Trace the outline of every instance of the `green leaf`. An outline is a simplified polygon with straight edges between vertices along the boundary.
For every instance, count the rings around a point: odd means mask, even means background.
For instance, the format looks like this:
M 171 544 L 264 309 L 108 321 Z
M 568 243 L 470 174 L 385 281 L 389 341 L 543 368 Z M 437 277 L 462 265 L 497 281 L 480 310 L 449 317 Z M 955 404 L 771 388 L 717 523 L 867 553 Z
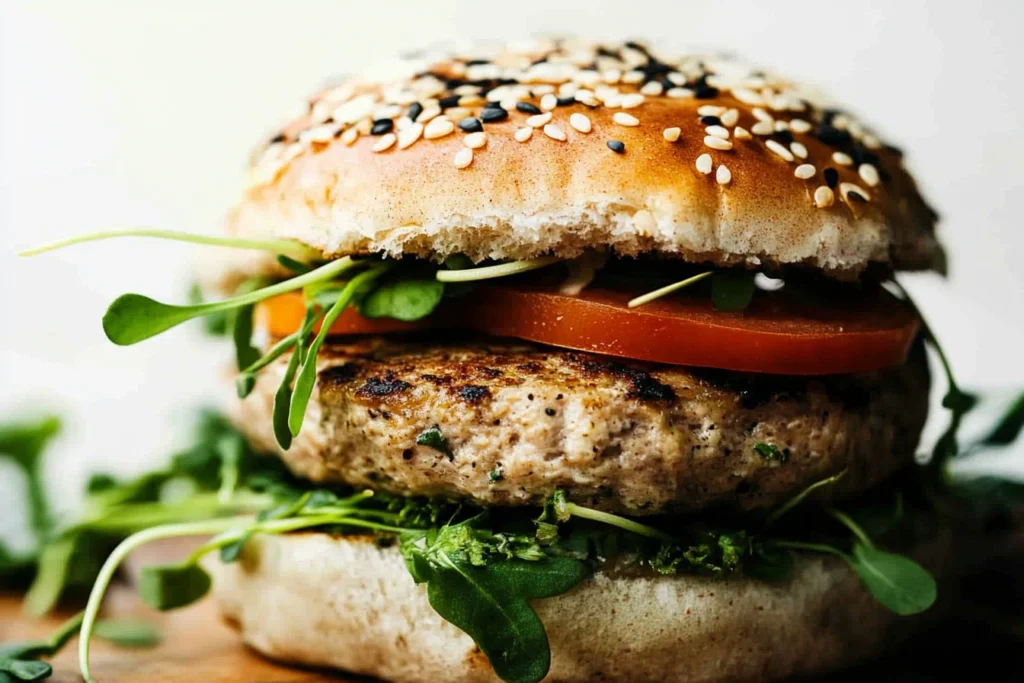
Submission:
M 429 603 L 442 617 L 468 634 L 486 655 L 499 678 L 510 683 L 535 683 L 543 679 L 550 667 L 550 649 L 544 626 L 527 601 L 564 594 L 590 575 L 586 565 L 581 561 L 566 557 L 554 557 L 539 561 L 508 560 L 495 562 L 482 567 L 442 554 L 438 562 L 430 564 L 427 578 Z M 416 566 L 423 571 L 422 563 Z
M 222 312 L 205 315 L 202 320 L 204 330 L 208 335 L 218 337 L 226 335 L 228 330 L 228 312 Z M 202 289 L 198 282 L 193 282 L 188 292 L 187 300 L 190 305 L 199 305 L 206 302 Z
M 289 450 L 293 437 L 289 424 L 289 412 L 293 393 L 292 384 L 299 367 L 300 355 L 297 347 L 290 358 L 280 385 L 275 394 L 272 419 L 273 429 L 277 442 L 282 449 Z
M 248 305 L 319 282 L 331 280 L 355 264 L 350 258 L 342 258 L 299 276 L 258 290 L 217 302 L 197 305 L 177 306 L 162 303 L 138 294 L 126 294 L 113 301 L 103 318 L 103 328 L 109 340 L 119 345 L 131 345 L 157 335 L 191 319 Z
M 364 298 L 359 305 L 360 314 L 368 318 L 379 318 L 386 317 L 404 321 L 415 321 L 423 318 L 432 313 L 443 299 L 445 284 L 433 278 L 413 279 L 403 279 L 399 278 L 384 282 Z
M 297 274 L 302 274 L 311 271 L 315 267 L 297 260 L 284 254 L 278 254 L 276 257 L 277 262 L 283 267 Z
M 93 633 L 98 637 L 124 648 L 147 648 L 155 646 L 161 642 L 161 633 L 150 623 L 143 620 L 126 619 L 114 621 L 110 620 L 97 622 Z
M 711 278 L 712 300 L 715 308 L 720 311 L 731 312 L 743 310 L 750 304 L 756 288 L 755 286 L 754 273 L 734 270 L 715 271 Z
M 361 287 L 368 284 L 390 269 L 390 265 L 381 264 L 360 273 L 352 278 L 345 286 L 334 303 L 324 317 L 320 329 L 302 360 L 302 365 L 295 382 L 288 414 L 288 426 L 293 437 L 298 435 L 301 430 L 307 408 L 316 380 L 316 361 L 319 350 L 329 334 L 330 329 Z
M 1016 440 L 1024 427 L 1024 393 L 1021 393 L 1013 402 L 1006 413 L 1002 417 L 997 425 L 982 439 L 982 443 L 988 445 L 1007 445 Z
M 937 596 L 937 587 L 934 577 L 924 568 L 909 558 L 864 545 L 858 542 L 853 546 L 853 555 L 847 560 L 865 586 L 878 602 L 897 614 L 904 616 L 920 613 L 931 607 Z
M 20 681 L 35 681 L 45 679 L 52 675 L 52 667 L 47 663 L 34 660 L 6 659 L 0 659 L 0 673 L 7 674 L 15 680 Z
M 71 534 L 63 537 L 44 547 L 40 557 L 36 576 L 24 599 L 24 608 L 27 614 L 38 617 L 48 613 L 54 608 L 64 590 L 78 539 L 78 534 Z
M 229 312 L 228 320 L 236 355 L 236 366 L 239 371 L 243 371 L 249 366 L 258 361 L 262 355 L 261 351 L 252 345 L 255 305 L 247 304 L 236 308 Z M 253 278 L 242 284 L 236 291 L 236 295 L 248 294 L 259 289 L 267 283 L 261 278 Z
M 23 470 L 27 481 L 28 512 L 31 528 L 40 542 L 51 526 L 52 516 L 42 479 L 41 465 L 44 452 L 48 444 L 61 430 L 61 422 L 56 416 L 48 415 L 33 421 L 15 422 L 0 425 L 0 457 L 9 457 Z
M 201 567 L 193 563 L 182 564 L 158 565 L 143 568 L 139 583 L 139 592 L 144 602 L 154 609 L 164 611 L 186 606 L 202 598 L 211 588 L 211 578 Z
M 453 454 L 447 440 L 437 425 L 434 426 L 422 432 L 416 437 L 416 444 L 431 448 L 445 455 L 449 460 L 453 460 Z M 490 480 L 495 482 L 495 479 Z

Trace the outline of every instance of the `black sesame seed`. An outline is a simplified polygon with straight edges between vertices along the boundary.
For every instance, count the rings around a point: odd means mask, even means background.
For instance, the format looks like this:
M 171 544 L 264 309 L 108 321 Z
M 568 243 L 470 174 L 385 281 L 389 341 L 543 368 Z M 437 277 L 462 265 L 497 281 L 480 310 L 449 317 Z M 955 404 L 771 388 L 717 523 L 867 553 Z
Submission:
M 458 123 L 458 127 L 462 130 L 467 133 L 479 132 L 483 130 L 483 126 L 480 120 L 471 116 L 463 119 Z
M 843 146 L 849 143 L 851 139 L 850 135 L 847 131 L 834 128 L 830 125 L 824 124 L 819 126 L 816 132 L 816 137 L 826 144 L 833 146 Z
M 485 65 L 490 63 L 490 60 L 484 59 L 474 59 L 464 63 L 468 66 L 472 66 Z
M 722 125 L 721 119 L 717 116 L 708 115 L 700 117 L 700 123 L 704 125 Z
M 379 119 L 374 121 L 370 133 L 375 136 L 379 136 L 391 132 L 394 126 L 393 120 L 389 119 Z
M 551 408 L 547 408 L 546 407 L 545 412 L 547 416 L 552 417 L 556 415 L 556 411 Z
M 503 108 L 499 106 L 488 106 L 481 111 L 480 118 L 484 123 L 490 123 L 508 119 L 508 112 Z
M 520 112 L 531 115 L 538 115 L 542 113 L 542 110 L 534 104 L 527 102 L 520 101 L 516 103 L 516 109 Z
M 827 185 L 834 190 L 838 182 L 838 173 L 836 169 L 832 167 L 828 167 L 823 170 L 823 175 Z
M 719 95 L 719 90 L 716 88 L 708 86 L 699 86 L 694 92 L 694 97 L 698 99 L 713 99 Z
M 794 138 L 791 132 L 788 130 L 782 129 L 784 130 L 778 130 L 773 133 L 772 137 L 782 143 L 787 144 L 793 142 Z
M 283 142 L 287 139 L 286 134 L 280 133 L 269 140 L 269 144 L 274 144 L 278 143 Z
M 557 106 L 569 106 L 575 104 L 576 102 L 575 98 L 570 96 L 563 97 L 558 97 L 556 101 L 557 101 Z
M 408 109 L 408 113 L 407 114 L 409 119 L 415 122 L 422 112 L 423 112 L 424 108 L 422 104 L 418 102 L 414 102 Z
M 618 140 L 608 140 L 606 143 L 607 147 L 613 151 L 620 154 L 624 153 L 625 149 L 625 144 Z
M 441 98 L 439 101 L 439 108 L 444 109 L 449 108 L 457 106 L 459 101 L 460 97 L 459 95 L 451 95 Z
M 484 108 L 501 108 L 500 102 L 498 101 L 490 100 L 485 103 Z

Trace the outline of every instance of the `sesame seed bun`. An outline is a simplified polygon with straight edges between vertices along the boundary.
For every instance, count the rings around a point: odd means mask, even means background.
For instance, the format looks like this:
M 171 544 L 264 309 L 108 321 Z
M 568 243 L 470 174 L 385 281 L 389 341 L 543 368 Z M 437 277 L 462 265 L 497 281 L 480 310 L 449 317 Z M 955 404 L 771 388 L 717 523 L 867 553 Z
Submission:
M 861 660 L 890 648 L 937 613 L 937 609 L 916 617 L 897 617 L 877 604 L 843 561 L 801 555 L 791 580 L 775 585 L 737 577 L 721 579 L 693 576 L 632 575 L 599 571 L 567 594 L 532 603 L 547 631 L 553 656 L 548 681 L 567 683 L 593 681 L 756 682 L 816 674 Z M 498 681 L 485 657 L 466 634 L 444 620 L 429 606 L 425 586 L 413 583 L 396 546 L 382 548 L 364 537 L 334 537 L 316 532 L 284 536 L 256 536 L 250 541 L 238 562 L 226 566 L 213 557 L 206 565 L 215 575 L 214 590 L 226 617 L 238 626 L 246 643 L 267 656 L 288 662 L 330 667 L 401 683 L 444 681 L 473 683 Z M 921 548 L 917 558 L 938 575 L 949 569 L 949 546 L 947 537 Z
M 275 133 L 253 156 L 246 194 L 227 221 L 233 235 L 292 237 L 332 257 L 352 253 L 408 255 L 437 260 L 459 252 L 473 259 L 523 259 L 545 255 L 573 258 L 589 248 L 606 248 L 622 256 L 655 253 L 701 263 L 769 267 L 802 264 L 852 278 L 874 263 L 886 269 L 943 269 L 944 257 L 934 233 L 936 215 L 921 197 L 898 152 L 852 116 L 824 106 L 804 88 L 720 57 L 662 57 L 634 44 L 604 46 L 565 41 L 406 59 L 387 72 L 358 77 L 318 93 L 300 115 Z M 269 261 L 258 257 L 229 265 L 229 269 L 260 270 Z

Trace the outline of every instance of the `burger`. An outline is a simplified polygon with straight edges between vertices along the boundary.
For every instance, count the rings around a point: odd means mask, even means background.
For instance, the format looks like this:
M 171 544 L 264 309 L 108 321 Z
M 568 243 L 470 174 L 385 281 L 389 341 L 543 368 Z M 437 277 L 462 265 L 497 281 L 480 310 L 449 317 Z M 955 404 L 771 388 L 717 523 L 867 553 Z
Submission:
M 229 248 L 204 250 L 203 282 L 220 300 L 173 307 L 133 293 L 117 299 L 104 317 L 104 332 L 117 344 L 134 344 L 195 317 L 222 317 L 238 356 L 230 418 L 206 450 L 184 454 L 159 482 L 187 473 L 196 491 L 157 524 L 125 512 L 142 498 L 121 495 L 108 505 L 134 534 L 109 559 L 84 616 L 87 637 L 116 563 L 141 542 L 172 535 L 213 534 L 187 561 L 144 571 L 139 588 L 147 602 L 163 609 L 186 605 L 211 589 L 246 644 L 271 658 L 397 681 L 765 681 L 816 675 L 875 655 L 926 623 L 960 564 L 955 547 L 967 518 L 949 515 L 947 463 L 957 452 L 957 426 L 972 401 L 956 384 L 936 341 L 894 273 L 946 269 L 934 212 L 920 195 L 897 150 L 864 122 L 787 79 L 719 55 L 660 55 L 643 45 L 554 40 L 416 54 L 324 88 L 260 145 L 249 162 L 247 187 L 221 238 L 145 231 Z M 928 344 L 938 353 L 945 369 L 950 426 L 931 454 L 915 458 L 929 404 Z M 88 677 L 88 638 L 83 638 L 82 665 Z

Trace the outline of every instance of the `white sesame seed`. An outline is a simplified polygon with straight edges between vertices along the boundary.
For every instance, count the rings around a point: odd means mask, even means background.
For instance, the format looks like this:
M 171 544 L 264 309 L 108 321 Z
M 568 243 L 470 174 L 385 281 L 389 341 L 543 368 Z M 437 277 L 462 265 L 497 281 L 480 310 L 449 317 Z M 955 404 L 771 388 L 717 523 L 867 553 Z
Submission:
M 640 82 L 644 79 L 645 75 L 643 71 L 632 70 L 623 74 L 621 81 L 627 84 L 635 84 Z
M 670 142 L 674 142 L 678 140 L 680 136 L 681 130 L 679 127 L 672 127 L 666 128 L 663 132 L 663 136 L 665 140 Z
M 454 163 L 457 169 L 463 169 L 467 167 L 472 163 L 474 154 L 472 149 L 468 148 L 464 148 L 457 152 L 454 158 Z
M 739 117 L 738 109 L 732 108 L 722 114 L 720 118 L 724 126 L 732 127 L 736 125 Z
M 549 111 L 555 109 L 558 103 L 558 99 L 556 95 L 550 93 L 543 96 L 540 101 L 540 108 L 545 111 Z
M 677 86 L 681 86 L 685 84 L 686 80 L 684 75 L 676 71 L 671 71 L 666 76 L 670 83 Z
M 515 140 L 519 142 L 525 142 L 531 138 L 533 132 L 533 128 L 527 126 L 522 128 L 517 129 L 514 135 Z
M 688 88 L 680 87 L 675 87 L 670 89 L 666 93 L 668 97 L 678 99 L 690 98 L 694 96 L 694 91 Z
M 837 164 L 845 166 L 849 166 L 853 164 L 853 160 L 848 154 L 838 151 L 833 153 L 832 160 Z
M 703 141 L 705 145 L 713 149 L 722 150 L 728 150 L 732 149 L 732 143 L 717 136 L 708 135 L 704 137 Z
M 802 119 L 796 118 L 789 121 L 790 129 L 795 132 L 800 133 L 808 133 L 811 129 L 811 124 Z
M 552 93 L 554 93 L 555 89 L 553 85 L 549 84 L 539 84 L 532 87 L 531 91 L 533 96 L 543 96 Z
M 639 121 L 636 117 L 624 112 L 616 112 L 613 116 L 613 120 L 616 124 L 629 127 L 635 127 L 639 125 Z
M 645 95 L 638 93 L 631 93 L 623 96 L 620 106 L 625 109 L 633 108 L 639 106 L 645 102 Z
M 544 113 L 530 116 L 526 120 L 526 124 L 531 127 L 534 128 L 542 127 L 551 121 L 552 117 L 552 112 L 546 112 Z
M 725 107 L 713 105 L 703 105 L 698 108 L 697 113 L 700 116 L 718 116 L 725 112 Z
M 752 137 L 750 132 L 742 127 L 738 126 L 733 129 L 733 134 L 736 139 L 749 139 Z
M 711 173 L 713 165 L 712 159 L 710 155 L 705 153 L 697 157 L 696 162 L 696 167 L 699 172 L 706 175 Z
M 731 90 L 734 97 L 745 104 L 750 105 L 760 105 L 764 103 L 763 98 L 755 91 L 745 88 L 735 88 Z
M 358 130 L 352 127 L 345 130 L 340 137 L 340 141 L 347 146 L 351 146 L 355 142 L 359 135 Z
M 731 172 L 726 165 L 720 165 L 716 172 L 716 180 L 719 184 L 724 185 L 729 184 L 732 178 Z
M 550 138 L 560 141 L 565 141 L 567 137 L 564 131 L 560 127 L 550 122 L 543 127 L 543 132 Z
M 865 163 L 860 165 L 858 169 L 858 173 L 860 177 L 865 183 L 871 187 L 877 186 L 880 182 L 880 176 L 877 169 L 874 165 Z
M 710 125 L 705 130 L 706 134 L 724 139 L 728 139 L 730 136 L 728 129 L 718 125 Z
M 776 140 L 768 139 L 765 144 L 768 148 L 783 159 L 789 162 L 794 162 L 794 155 L 780 143 Z
M 425 127 L 423 136 L 427 139 L 434 139 L 443 137 L 451 133 L 455 130 L 455 124 L 449 119 L 443 116 L 439 116 L 430 120 Z
M 816 172 L 815 166 L 811 164 L 801 164 L 795 169 L 794 174 L 797 178 L 804 180 L 812 178 Z
M 766 111 L 759 107 L 754 107 L 751 112 L 758 121 L 765 122 L 773 122 L 774 118 Z
M 569 119 L 570 125 L 576 130 L 583 133 L 589 133 L 592 129 L 592 125 L 590 119 L 584 114 L 578 112 L 572 114 Z
M 396 120 L 395 124 L 395 128 L 399 131 L 403 131 L 409 128 L 413 123 L 411 119 L 407 116 L 402 116 Z
M 641 94 L 649 96 L 659 96 L 663 93 L 664 89 L 663 85 L 657 81 L 650 81 L 641 87 L 640 92 Z
M 303 131 L 299 134 L 299 141 L 304 143 L 319 142 L 326 142 L 332 139 L 339 126 L 333 126 L 329 124 L 323 125 L 318 125 Z
M 603 71 L 601 75 L 605 83 L 612 84 L 618 83 L 622 77 L 622 72 L 618 69 L 611 68 Z
M 459 107 L 470 107 L 483 104 L 487 101 L 482 97 L 478 95 L 467 95 L 459 98 L 458 103 Z
M 416 119 L 416 122 L 426 124 L 442 113 L 439 107 L 429 107 L 424 109 Z
M 406 149 L 416 142 L 422 136 L 424 129 L 424 125 L 419 123 L 413 123 L 398 133 L 398 149 Z
M 842 182 L 839 186 L 840 193 L 843 199 L 849 202 L 849 195 L 852 193 L 856 193 L 865 200 L 869 199 L 869 193 L 854 183 L 846 182 Z
M 579 102 L 589 106 L 598 106 L 599 102 L 593 92 L 589 90 L 581 89 L 574 94 L 574 99 Z
M 806 159 L 808 156 L 808 151 L 806 147 L 802 143 L 793 141 L 790 145 L 790 150 L 793 154 L 795 156 L 801 159 Z
M 822 185 L 817 188 L 813 194 L 815 205 L 819 208 L 825 208 L 831 206 L 834 202 L 834 193 L 828 186 Z
M 482 131 L 478 131 L 466 135 L 463 139 L 464 144 L 471 149 L 477 149 L 483 147 L 486 143 L 486 134 Z
M 774 132 L 774 127 L 772 121 L 759 121 L 751 127 L 751 132 L 757 135 L 763 136 L 770 135 Z
M 874 150 L 881 148 L 882 144 L 880 139 L 876 136 L 870 133 L 868 133 L 863 136 L 862 142 L 866 148 Z
M 388 133 L 380 137 L 380 139 L 371 147 L 372 151 L 377 153 L 385 151 L 394 145 L 397 139 L 395 133 Z

